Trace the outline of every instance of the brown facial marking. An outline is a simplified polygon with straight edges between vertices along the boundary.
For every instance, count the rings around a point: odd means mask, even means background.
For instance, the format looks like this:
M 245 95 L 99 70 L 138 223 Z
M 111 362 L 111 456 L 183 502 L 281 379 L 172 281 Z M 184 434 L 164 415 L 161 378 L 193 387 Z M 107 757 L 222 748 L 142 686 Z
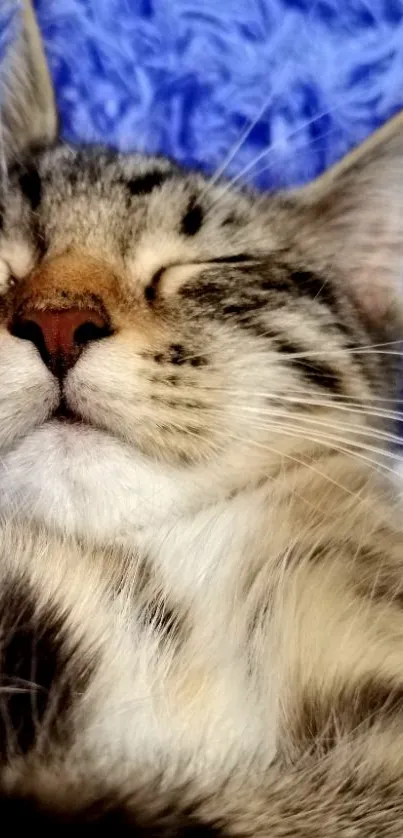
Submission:
M 86 254 L 68 252 L 45 261 L 18 287 L 15 302 L 15 309 L 22 313 L 28 308 L 38 310 L 71 308 L 73 305 L 79 309 L 88 307 L 90 299 L 92 308 L 102 315 L 107 311 L 111 317 L 119 302 L 118 283 L 117 278 L 111 266 Z

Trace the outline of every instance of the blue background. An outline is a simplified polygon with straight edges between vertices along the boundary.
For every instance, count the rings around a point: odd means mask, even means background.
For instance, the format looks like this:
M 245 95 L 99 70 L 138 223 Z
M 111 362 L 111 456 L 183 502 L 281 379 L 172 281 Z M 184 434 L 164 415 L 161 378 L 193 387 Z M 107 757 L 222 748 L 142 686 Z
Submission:
M 36 7 L 57 92 L 63 136 L 73 141 L 104 142 L 124 150 L 132 149 L 166 153 L 180 162 L 213 173 L 248 126 L 258 117 L 257 123 L 228 166 L 227 173 L 264 188 L 305 182 L 336 160 L 403 105 L 403 0 L 37 0 Z M 17 0 L 0 0 L 0 57 L 13 33 L 12 9 Z

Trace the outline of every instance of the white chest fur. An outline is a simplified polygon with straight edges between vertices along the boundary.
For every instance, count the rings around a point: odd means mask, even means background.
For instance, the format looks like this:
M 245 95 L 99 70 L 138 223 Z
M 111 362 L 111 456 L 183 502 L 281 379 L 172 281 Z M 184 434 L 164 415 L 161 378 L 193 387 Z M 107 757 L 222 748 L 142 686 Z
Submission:
M 134 555 L 145 556 L 170 601 L 185 615 L 182 639 L 162 651 L 152 631 L 146 632 L 125 614 L 115 610 L 112 625 L 106 627 L 109 648 L 105 649 L 105 672 L 91 699 L 91 723 L 88 728 L 88 743 L 91 749 L 118 748 L 133 761 L 165 752 L 196 756 L 197 763 L 242 757 L 260 752 L 265 760 L 273 757 L 275 733 L 275 694 L 274 673 L 270 673 L 270 648 L 263 649 L 268 667 L 263 701 L 261 681 L 254 672 L 247 643 L 248 613 L 245 603 L 245 569 L 260 538 L 262 523 L 258 491 L 212 502 L 211 473 L 182 474 L 143 459 L 101 433 L 62 426 L 50 423 L 34 431 L 4 457 L 0 469 L 1 512 L 7 517 L 17 512 L 69 537 L 77 535 L 98 542 L 117 543 Z

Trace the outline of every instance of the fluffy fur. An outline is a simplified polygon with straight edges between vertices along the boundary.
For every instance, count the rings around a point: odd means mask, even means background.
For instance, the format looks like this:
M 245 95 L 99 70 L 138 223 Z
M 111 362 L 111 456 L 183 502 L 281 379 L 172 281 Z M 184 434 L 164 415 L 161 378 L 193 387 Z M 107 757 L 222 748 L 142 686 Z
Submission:
M 0 376 L 0 628 L 1 638 L 0 811 L 18 827 L 105 832 L 157 835 L 245 835 L 344 838 L 401 835 L 403 810 L 402 644 L 403 640 L 402 526 L 393 476 L 395 362 L 402 321 L 400 277 L 402 261 L 402 133 L 399 119 L 325 177 L 299 193 L 271 197 L 232 192 L 224 182 L 212 186 L 199 175 L 182 172 L 169 161 L 59 145 L 50 146 L 56 121 L 34 22 L 28 6 L 19 74 L 26 56 L 42 83 L 36 111 L 30 85 L 17 104 L 30 118 L 16 119 L 17 101 L 5 111 L 10 150 L 1 221 Z M 39 325 L 44 315 L 73 310 L 95 314 L 106 329 L 75 334 L 75 361 L 49 350 Z M 33 136 L 25 135 L 32 118 Z

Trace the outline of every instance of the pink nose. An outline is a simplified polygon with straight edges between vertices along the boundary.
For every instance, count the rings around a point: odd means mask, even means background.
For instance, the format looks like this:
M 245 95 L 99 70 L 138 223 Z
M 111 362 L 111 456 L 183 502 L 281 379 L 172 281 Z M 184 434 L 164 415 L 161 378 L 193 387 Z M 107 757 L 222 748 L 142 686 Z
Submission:
M 84 348 L 89 343 L 110 336 L 112 332 L 105 317 L 92 309 L 71 308 L 67 309 L 28 310 L 14 318 L 10 326 L 10 332 L 15 336 L 32 342 L 36 347 L 45 363 L 54 374 L 61 378 L 75 364 Z

